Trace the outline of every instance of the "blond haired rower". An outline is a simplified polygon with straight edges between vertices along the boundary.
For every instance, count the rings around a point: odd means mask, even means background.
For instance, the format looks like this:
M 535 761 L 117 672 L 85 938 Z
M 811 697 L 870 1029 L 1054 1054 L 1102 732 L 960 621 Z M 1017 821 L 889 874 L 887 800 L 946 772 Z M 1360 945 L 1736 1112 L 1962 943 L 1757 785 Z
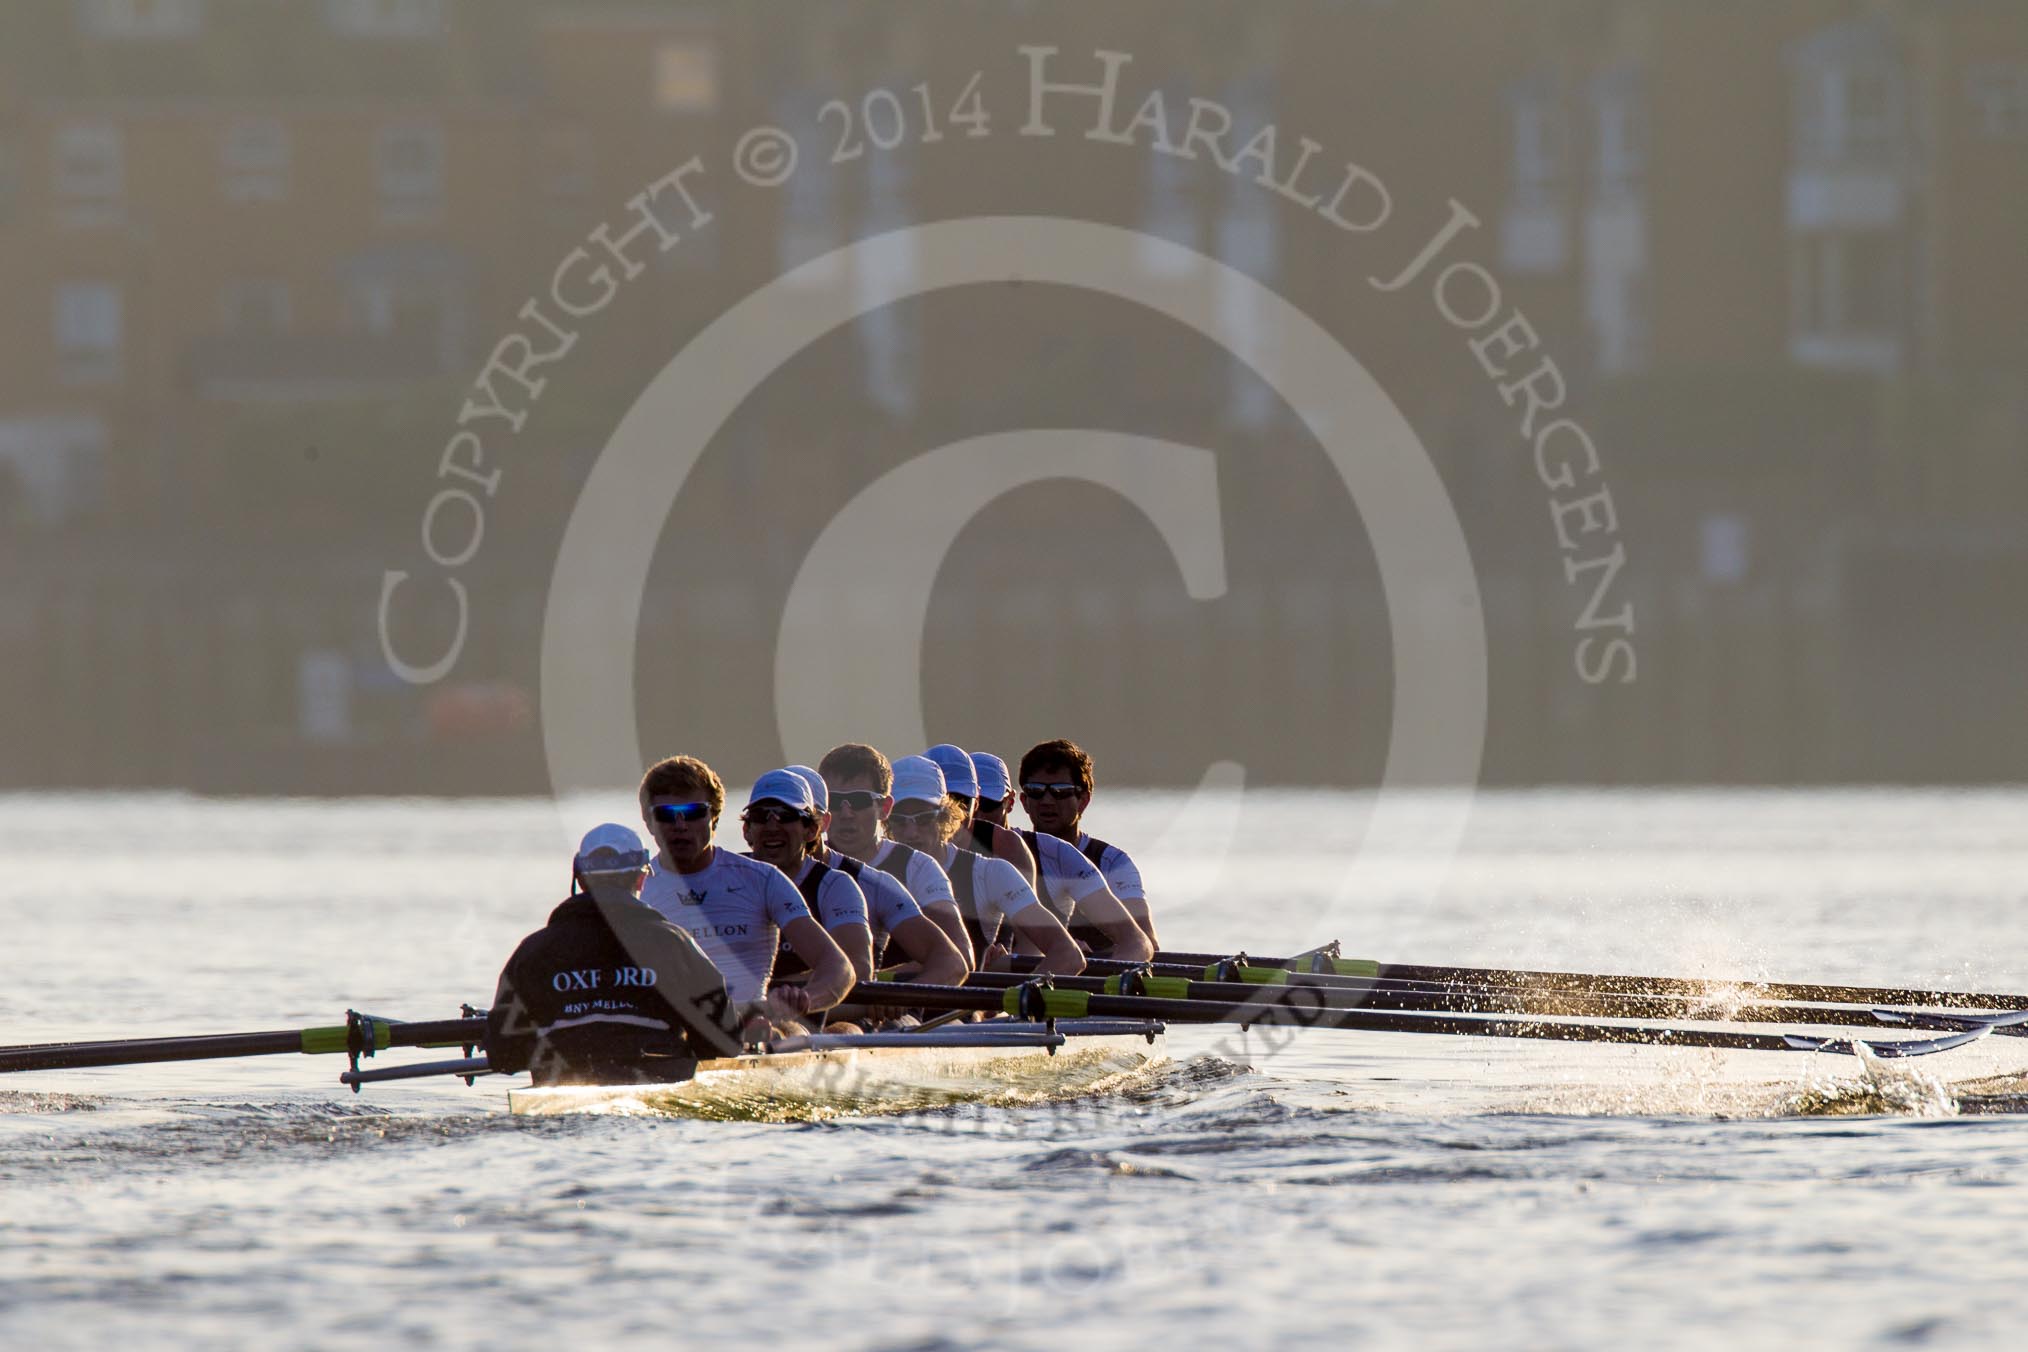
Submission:
M 725 803 L 724 785 L 710 767 L 694 757 L 676 756 L 656 763 L 645 773 L 638 792 L 643 818 L 659 848 L 640 898 L 669 921 L 690 932 L 723 975 L 734 1002 L 766 999 L 771 1020 L 795 1020 L 836 1006 L 855 982 L 854 966 L 813 915 L 791 879 L 772 865 L 715 847 L 712 840 Z M 785 935 L 812 972 L 802 985 L 769 989 L 781 941 Z

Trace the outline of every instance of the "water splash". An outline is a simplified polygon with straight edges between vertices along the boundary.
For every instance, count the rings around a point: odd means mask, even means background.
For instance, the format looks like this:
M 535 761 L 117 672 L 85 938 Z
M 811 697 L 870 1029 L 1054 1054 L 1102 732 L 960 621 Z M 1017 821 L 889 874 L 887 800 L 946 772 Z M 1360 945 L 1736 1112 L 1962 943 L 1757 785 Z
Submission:
M 1945 1118 L 1959 1115 L 1959 1103 L 1948 1085 L 1934 1073 L 1906 1062 L 1882 1060 L 1860 1042 L 1855 1045 L 1861 1077 L 1815 1076 L 1780 1105 L 1781 1115 L 1806 1116 L 1890 1115 L 1923 1118 Z

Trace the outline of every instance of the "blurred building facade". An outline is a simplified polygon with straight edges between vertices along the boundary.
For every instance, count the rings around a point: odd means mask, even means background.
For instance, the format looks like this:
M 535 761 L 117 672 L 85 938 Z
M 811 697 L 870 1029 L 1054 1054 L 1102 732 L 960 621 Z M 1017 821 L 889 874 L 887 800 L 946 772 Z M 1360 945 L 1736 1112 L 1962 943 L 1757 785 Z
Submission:
M 1284 9 L 1207 8 L 1183 25 L 1166 4 L 722 6 L 593 0 L 56 0 L 0 13 L 0 367 L 0 685 L 9 705 L 0 776 L 15 784 L 134 782 L 253 788 L 540 788 L 532 699 L 547 567 L 589 461 L 645 381 L 739 296 L 843 243 L 909 224 L 998 212 L 1102 218 L 1214 256 L 1291 297 L 1370 369 L 1436 458 L 1481 568 L 1493 665 L 1487 777 L 1517 782 L 2020 778 L 2028 491 L 2028 12 L 2016 4 L 1586 0 L 1494 7 L 1458 0 Z M 1058 425 L 1121 425 L 1215 446 L 1245 497 L 1228 604 L 1194 611 L 1120 504 L 1013 503 L 986 558 L 955 561 L 933 618 L 946 638 L 925 671 L 932 715 L 1003 748 L 1066 728 L 1106 747 L 1123 778 L 1186 779 L 1222 747 L 1289 782 L 1370 780 L 1385 754 L 1387 613 L 1376 594 L 1323 582 L 1330 481 L 1292 413 L 1222 353 L 1185 345 L 1137 360 L 1126 324 L 1070 333 L 1020 297 L 991 312 L 953 302 L 894 305 L 808 353 L 793 393 L 757 410 L 699 474 L 671 528 L 697 563 L 652 585 L 638 667 L 681 670 L 707 636 L 724 707 L 710 720 L 641 714 L 647 733 L 759 768 L 780 758 L 769 708 L 739 692 L 772 667 L 773 615 L 811 537 L 854 490 L 909 456 L 1045 408 Z M 1475 248 L 1540 334 L 1604 455 L 1628 547 L 1642 662 L 1632 685 L 1588 686 L 1570 670 L 1571 593 L 1516 422 L 1449 324 L 1376 322 L 1344 241 L 1295 220 L 1239 175 L 1139 148 L 1072 161 L 1018 135 L 1022 44 L 1043 42 L 1088 74 L 1098 49 L 1133 52 L 1132 86 L 1217 101 L 1242 129 L 1272 122 L 1366 165 L 1432 230 L 1453 198 L 1483 219 Z M 747 126 L 801 126 L 812 153 L 877 89 L 948 112 L 974 69 L 997 80 L 990 151 L 809 156 L 789 185 L 692 234 L 595 327 L 516 447 L 470 579 L 485 617 L 450 687 L 410 688 L 384 670 L 374 612 L 383 571 L 415 555 L 416 520 L 473 372 L 587 231 L 694 153 L 718 161 Z M 1105 541 L 1063 577 L 1034 561 L 1066 523 Z M 1163 284 L 1202 290 L 1232 327 L 1267 322 L 1188 267 Z M 807 284 L 843 290 L 879 281 L 833 271 Z

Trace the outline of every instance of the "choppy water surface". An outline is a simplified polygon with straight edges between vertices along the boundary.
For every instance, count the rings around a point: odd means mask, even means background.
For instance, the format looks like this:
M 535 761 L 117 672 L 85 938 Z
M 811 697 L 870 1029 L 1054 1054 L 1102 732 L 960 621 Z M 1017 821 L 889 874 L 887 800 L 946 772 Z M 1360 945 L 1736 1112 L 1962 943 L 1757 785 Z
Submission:
M 20 1347 L 246 1343 L 516 1345 L 785 1340 L 848 1348 L 1161 1344 L 1173 1348 L 1409 1342 L 1437 1346 L 1962 1345 L 2018 1336 L 2028 1204 L 2028 1116 L 2028 1039 L 1995 1039 L 1871 1078 L 1853 1061 L 1314 1032 L 1285 1043 L 1202 1029 L 1171 1035 L 1171 1065 L 1099 1097 L 788 1125 L 622 1117 L 508 1118 L 501 1080 L 340 1090 L 333 1059 L 295 1057 L 0 1078 L 0 1343 Z M 1359 853 L 1365 798 L 1258 794 L 1184 807 L 1183 796 L 1111 794 L 1092 825 L 1142 853 L 1170 945 L 1276 951 L 1337 936 L 1351 953 L 1399 960 L 2028 989 L 2028 794 L 1482 794 L 1457 859 Z M 350 1006 L 405 1019 L 444 1017 L 488 996 L 499 961 L 564 890 L 571 834 L 626 804 L 217 802 L 126 797 L 0 798 L 0 1043 L 333 1023 Z

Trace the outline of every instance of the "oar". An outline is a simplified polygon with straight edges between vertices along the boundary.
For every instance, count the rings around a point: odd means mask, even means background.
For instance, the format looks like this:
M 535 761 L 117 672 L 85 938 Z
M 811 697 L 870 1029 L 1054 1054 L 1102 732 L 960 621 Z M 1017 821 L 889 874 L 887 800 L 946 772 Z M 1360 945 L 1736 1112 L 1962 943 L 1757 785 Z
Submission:
M 1519 986 L 1541 991 L 1593 991 L 1644 994 L 1706 995 L 1732 989 L 1763 999 L 1838 1003 L 1997 1009 L 2028 1009 L 2028 995 L 1738 979 L 1690 978 L 1408 964 L 1343 958 L 1321 949 L 1316 953 L 1287 958 L 1264 958 L 1247 955 L 1160 951 L 1154 956 L 1157 965 L 1191 968 L 1207 975 L 1221 965 L 1343 977 L 1384 978 L 1443 983 L 1469 983 Z
M 1923 1055 L 1958 1047 L 1987 1035 L 1992 1029 L 1983 1022 L 1940 1038 L 1875 1042 L 1717 1029 L 1603 1023 L 1564 1019 L 1506 1019 L 1428 1012 L 1328 1008 L 1296 1003 L 1270 1004 L 1097 994 L 1032 981 L 1002 990 L 976 986 L 951 987 L 901 983 L 869 983 L 856 986 L 847 999 L 860 1004 L 925 1008 L 993 1010 L 1026 1019 L 1114 1016 L 1182 1022 L 1288 1025 L 1311 1028 L 1770 1051 L 1801 1051 L 1855 1054 L 1859 1046 L 1882 1058 Z M 1313 988 L 1295 987 L 1290 991 L 1318 994 Z
M 1891 1025 L 1936 1029 L 1965 1028 L 1967 1019 L 1883 1007 L 1782 1002 L 1712 1005 L 1710 997 L 1587 990 L 1536 991 L 1527 987 L 1312 975 L 1270 968 L 1226 970 L 1286 979 L 1268 982 L 1200 980 L 1194 968 L 1173 964 L 1138 965 L 1094 959 L 1080 978 L 1051 977 L 1059 987 L 1115 994 L 1178 994 L 1181 998 L 1282 1003 L 1298 987 L 1314 987 L 1323 1007 L 1399 1009 L 1467 1013 L 1496 1013 L 1631 1019 L 1668 1018 L 1721 1022 L 1868 1026 Z M 2013 1017 L 1985 1017 L 1997 1033 L 2028 1037 L 2028 1010 L 2016 1010 Z M 1028 979 L 1017 972 L 982 972 L 970 975 L 967 982 L 1001 989 Z M 1032 972 L 1035 960 L 1017 961 L 1021 972 Z M 1138 992 L 1127 984 L 1139 980 Z
M 1937 1030 L 1962 1029 L 1983 1022 L 1999 1033 L 2028 1037 L 2028 1009 L 1990 1017 L 1925 1015 L 1915 1011 L 1874 1007 L 1768 1003 L 1714 1008 L 1696 997 L 1559 991 L 1544 998 L 1519 987 L 1472 986 L 1348 979 L 1331 986 L 1270 985 L 1202 981 L 1128 971 L 1110 976 L 1050 977 L 1054 987 L 1097 994 L 1158 996 L 1237 1005 L 1249 1003 L 1332 1009 L 1375 1009 L 1457 1013 L 1488 1013 L 1626 1019 L 1666 1018 L 1708 1022 L 1877 1027 L 1887 1025 Z M 1016 973 L 982 972 L 970 974 L 966 984 L 998 989 L 1019 986 L 1031 978 Z
M 370 1054 L 391 1047 L 447 1047 L 476 1044 L 484 1039 L 485 1019 L 471 1018 L 404 1023 L 361 1015 L 349 1024 L 288 1030 L 12 1046 L 0 1048 L 0 1073 L 285 1054 Z

